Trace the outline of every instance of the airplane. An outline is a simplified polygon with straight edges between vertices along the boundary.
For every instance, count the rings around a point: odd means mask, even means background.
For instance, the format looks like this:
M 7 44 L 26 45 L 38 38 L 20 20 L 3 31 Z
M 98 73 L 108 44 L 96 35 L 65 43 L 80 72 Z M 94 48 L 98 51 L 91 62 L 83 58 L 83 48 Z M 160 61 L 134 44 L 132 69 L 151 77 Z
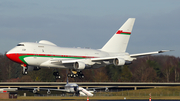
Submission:
M 67 83 L 64 87 L 64 89 L 56 89 L 42 88 L 33 88 L 33 93 L 37 93 L 39 89 L 40 91 L 40 89 L 43 90 L 47 90 L 47 94 L 51 94 L 51 91 L 60 91 L 65 93 L 69 93 L 73 94 L 77 96 L 89 96 L 89 97 L 93 96 L 93 93 L 97 91 L 94 89 L 104 89 L 102 88 L 96 88 L 84 89 L 83 87 L 79 87 L 76 83 L 68 83 L 68 77 L 67 79 Z M 20 87 L 26 89 L 30 89 L 32 88 Z M 106 88 L 105 91 L 108 91 L 108 88 Z M 92 89 L 94 90 L 91 90 Z
M 17 91 L 19 89 L 17 88 L 0 88 L 0 93 L 3 93 L 1 92 L 5 93 L 9 91 Z
M 68 77 L 77 77 L 84 78 L 84 73 L 83 75 L 82 70 L 87 69 L 92 69 L 97 68 L 104 67 L 108 65 L 113 64 L 116 66 L 121 66 L 131 64 L 134 59 L 135 61 L 137 57 L 155 54 L 166 52 L 171 50 L 162 50 L 158 51 L 150 52 L 135 54 L 130 54 L 126 52 L 126 50 L 129 40 L 133 27 L 135 20 L 135 18 L 129 18 L 118 30 L 110 39 L 101 49 L 95 49 L 79 48 L 75 48 L 59 47 L 55 44 L 51 42 L 46 40 L 42 40 L 37 43 L 38 42 L 22 42 L 20 43 L 15 47 L 6 53 L 6 56 L 13 61 L 20 63 L 23 68 L 22 72 L 24 75 L 28 75 L 28 71 L 39 70 L 39 69 L 44 67 L 49 68 L 65 68 L 70 70 L 70 73 L 67 73 Z M 59 72 L 54 72 L 53 74 L 56 78 L 60 78 Z

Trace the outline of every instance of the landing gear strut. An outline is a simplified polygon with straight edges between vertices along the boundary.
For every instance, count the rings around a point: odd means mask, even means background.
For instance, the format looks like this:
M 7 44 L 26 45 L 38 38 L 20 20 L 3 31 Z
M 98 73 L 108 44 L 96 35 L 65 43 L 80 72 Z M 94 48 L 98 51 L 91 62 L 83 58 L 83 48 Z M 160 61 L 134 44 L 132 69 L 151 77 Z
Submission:
M 25 66 L 27 65 L 22 64 L 21 65 L 23 68 L 22 73 L 23 75 L 27 75 L 28 74 L 27 69 L 28 71 L 28 67 Z
M 71 73 L 68 73 L 67 76 L 73 78 L 79 77 L 80 78 L 84 78 L 84 73 L 83 75 L 82 71 L 76 71 L 70 70 Z

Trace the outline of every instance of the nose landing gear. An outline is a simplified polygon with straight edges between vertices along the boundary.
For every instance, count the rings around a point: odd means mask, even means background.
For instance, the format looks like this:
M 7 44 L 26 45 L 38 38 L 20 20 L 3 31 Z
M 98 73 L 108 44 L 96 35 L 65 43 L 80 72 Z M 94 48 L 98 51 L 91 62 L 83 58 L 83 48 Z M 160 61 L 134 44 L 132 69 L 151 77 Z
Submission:
M 21 67 L 23 67 L 22 73 L 23 75 L 27 75 L 28 74 L 27 69 L 28 71 L 28 66 L 27 68 L 25 64 L 21 64 Z

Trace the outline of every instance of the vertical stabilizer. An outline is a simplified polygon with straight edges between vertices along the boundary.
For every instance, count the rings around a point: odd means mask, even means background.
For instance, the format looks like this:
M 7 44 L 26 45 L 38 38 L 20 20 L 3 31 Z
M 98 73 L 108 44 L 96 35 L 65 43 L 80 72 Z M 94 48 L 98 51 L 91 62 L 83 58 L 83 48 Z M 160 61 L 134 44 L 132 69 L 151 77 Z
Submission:
M 111 38 L 102 48 L 101 50 L 107 52 L 125 52 L 128 44 L 131 33 L 135 20 L 135 18 L 129 18 L 120 28 Z

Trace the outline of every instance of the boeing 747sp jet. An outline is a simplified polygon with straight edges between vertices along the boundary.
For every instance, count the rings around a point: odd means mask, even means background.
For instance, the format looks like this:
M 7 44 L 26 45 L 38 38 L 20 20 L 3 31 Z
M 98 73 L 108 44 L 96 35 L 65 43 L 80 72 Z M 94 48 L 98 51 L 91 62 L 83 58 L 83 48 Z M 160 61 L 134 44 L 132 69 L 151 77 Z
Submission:
M 165 52 L 170 50 L 163 50 L 152 52 L 143 53 L 135 54 L 130 54 L 126 52 L 126 50 L 131 33 L 135 20 L 135 18 L 129 18 L 111 38 L 101 49 L 95 49 L 75 48 L 71 48 L 59 47 L 55 44 L 51 42 L 44 40 L 39 41 L 38 43 L 28 42 L 22 42 L 17 45 L 17 46 L 6 53 L 6 56 L 13 61 L 20 63 L 23 68 L 23 72 L 22 73 L 26 75 L 28 71 L 37 70 L 44 67 L 49 68 L 64 68 L 72 70 L 70 71 L 72 72 L 68 74 L 68 76 L 73 77 L 78 77 L 76 76 L 83 78 L 84 76 L 82 72 L 82 70 L 86 69 L 90 69 L 103 67 L 110 64 L 113 64 L 117 66 L 122 66 L 130 63 L 137 58 L 137 57 L 142 56 L 150 55 Z M 58 78 L 60 78 L 59 73 L 57 72 L 52 73 Z

